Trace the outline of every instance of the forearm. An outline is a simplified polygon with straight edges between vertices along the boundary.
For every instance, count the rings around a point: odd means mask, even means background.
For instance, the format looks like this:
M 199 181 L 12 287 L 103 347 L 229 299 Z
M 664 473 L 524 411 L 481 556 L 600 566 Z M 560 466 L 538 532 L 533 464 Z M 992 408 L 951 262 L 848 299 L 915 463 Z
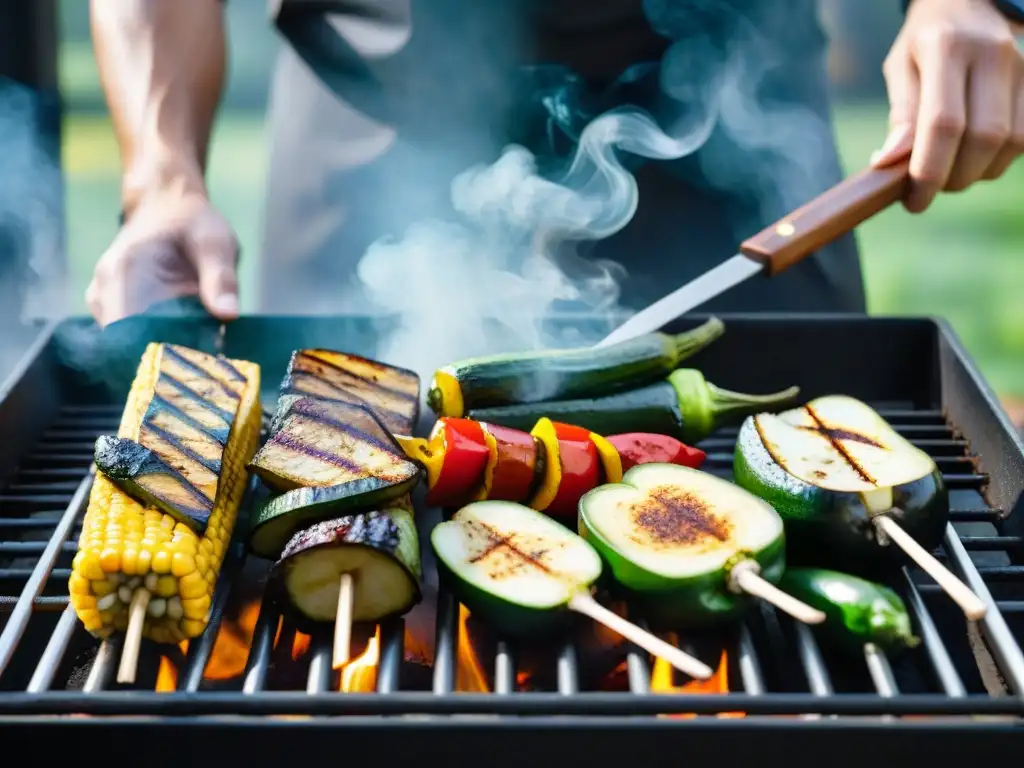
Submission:
M 215 0 L 95 0 L 91 3 L 91 25 L 100 76 L 117 137 L 123 170 L 122 204 L 129 214 L 145 189 L 155 184 L 174 183 L 202 188 L 209 139 L 225 76 L 226 45 L 222 3 Z

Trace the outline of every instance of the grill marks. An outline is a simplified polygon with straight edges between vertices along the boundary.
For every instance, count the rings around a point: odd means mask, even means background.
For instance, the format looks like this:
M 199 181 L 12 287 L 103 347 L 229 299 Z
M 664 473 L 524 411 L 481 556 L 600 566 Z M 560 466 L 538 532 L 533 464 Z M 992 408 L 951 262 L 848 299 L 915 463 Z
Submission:
M 863 435 L 845 429 L 830 429 L 823 422 L 810 404 L 803 406 L 803 409 L 816 425 L 812 427 L 803 426 L 799 428 L 820 434 L 827 439 L 836 451 L 853 470 L 866 482 L 877 486 L 877 482 L 850 453 L 842 443 L 845 439 L 879 448 L 885 448 L 880 443 Z
M 414 372 L 398 368 L 353 355 L 319 349 L 305 349 L 293 354 L 282 388 L 282 395 L 311 395 L 319 398 L 366 406 L 374 412 L 389 431 L 395 434 L 410 435 L 418 417 L 419 399 L 419 378 Z
M 224 453 L 248 381 L 228 360 L 183 347 L 161 344 L 157 360 L 158 371 L 147 408 L 137 432 L 132 438 L 104 439 L 98 441 L 95 458 L 98 468 L 130 494 L 139 496 L 185 522 L 204 524 L 212 512 L 218 492 Z
M 419 470 L 407 458 L 381 423 L 364 407 L 336 401 L 319 400 L 312 397 L 290 397 L 281 402 L 272 437 L 258 452 L 249 467 L 275 490 L 286 491 L 301 487 L 330 487 L 372 477 L 387 484 L 397 484 L 415 476 Z

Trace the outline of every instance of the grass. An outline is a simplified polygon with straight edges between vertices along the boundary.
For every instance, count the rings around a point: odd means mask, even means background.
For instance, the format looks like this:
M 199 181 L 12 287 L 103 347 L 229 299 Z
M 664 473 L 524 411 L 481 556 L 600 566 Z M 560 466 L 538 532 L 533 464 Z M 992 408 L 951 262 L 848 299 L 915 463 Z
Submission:
M 1024 160 L 1002 180 L 941 198 L 925 215 L 911 216 L 896 206 L 859 228 L 871 312 L 880 314 L 944 316 L 950 321 L 1000 395 L 1024 397 L 1024 300 L 1024 215 L 1020 212 L 1024 193 Z M 118 157 L 110 126 L 105 117 L 70 114 L 65 129 L 64 160 L 67 173 L 68 253 L 77 303 L 73 311 L 85 311 L 81 296 L 94 263 L 115 234 L 118 208 Z M 252 114 L 227 112 L 220 119 L 213 147 L 209 177 L 213 197 L 237 229 L 242 245 L 243 312 L 251 308 L 257 278 L 254 262 L 243 255 L 258 252 L 266 153 L 262 118 Z M 841 105 L 835 112 L 841 154 L 848 171 L 861 167 L 884 136 L 885 114 L 883 105 Z

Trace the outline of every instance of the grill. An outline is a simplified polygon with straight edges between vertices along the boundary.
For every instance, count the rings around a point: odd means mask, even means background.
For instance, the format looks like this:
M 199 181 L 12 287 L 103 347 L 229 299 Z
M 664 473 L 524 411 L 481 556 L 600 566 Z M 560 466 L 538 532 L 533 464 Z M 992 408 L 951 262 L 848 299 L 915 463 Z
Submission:
M 330 636 L 311 636 L 300 654 L 295 632 L 271 600 L 260 601 L 266 568 L 235 545 L 214 598 L 210 628 L 184 651 L 144 644 L 138 684 L 131 690 L 113 682 L 121 641 L 98 643 L 83 631 L 68 604 L 66 583 L 91 479 L 91 447 L 98 434 L 114 431 L 138 357 L 149 338 L 202 346 L 208 332 L 192 319 L 157 318 L 99 346 L 84 346 L 85 320 L 70 320 L 45 330 L 0 394 L 0 719 L 6 744 L 80 728 L 105 732 L 120 745 L 168 736 L 232 759 L 294 759 L 295 750 L 342 748 L 388 762 L 435 756 L 455 765 L 522 762 L 559 765 L 558 749 L 572 749 L 578 758 L 662 759 L 673 748 L 692 765 L 709 765 L 783 748 L 798 763 L 803 750 L 827 747 L 879 763 L 969 748 L 973 755 L 1007 755 L 1023 732 L 1024 658 L 1017 640 L 1024 629 L 1024 563 L 1019 519 L 1024 512 L 1024 445 L 946 324 L 928 319 L 757 316 L 723 316 L 728 333 L 693 361 L 715 383 L 731 389 L 768 392 L 798 382 L 805 398 L 842 391 L 871 403 L 909 440 L 935 457 L 951 490 L 952 522 L 938 555 L 990 606 L 986 618 L 972 627 L 926 575 L 907 567 L 892 584 L 908 603 L 922 646 L 893 658 L 873 649 L 860 658 L 838 656 L 818 644 L 812 631 L 765 607 L 752 613 L 741 626 L 712 636 L 686 636 L 685 648 L 711 663 L 724 659 L 729 694 L 684 692 L 657 672 L 648 656 L 632 646 L 596 643 L 592 625 L 557 647 L 521 647 L 465 623 L 457 603 L 437 586 L 426 533 L 438 517 L 434 510 L 419 511 L 427 598 L 415 613 L 378 627 L 375 684 L 351 691 L 330 667 Z M 230 325 L 225 352 L 264 365 L 265 402 L 272 400 L 292 348 L 325 345 L 372 356 L 387 322 L 361 318 L 252 317 Z M 720 430 L 702 444 L 710 472 L 729 477 L 736 427 Z M 233 675 L 210 675 L 226 635 L 236 636 Z M 467 661 L 475 661 L 480 684 L 470 693 L 464 684 Z M 57 737 L 45 748 L 55 756 L 75 746 Z M 430 647 L 415 659 L 411 643 Z M 553 325 L 583 322 L 555 317 Z M 499 738 L 515 744 L 495 751 Z

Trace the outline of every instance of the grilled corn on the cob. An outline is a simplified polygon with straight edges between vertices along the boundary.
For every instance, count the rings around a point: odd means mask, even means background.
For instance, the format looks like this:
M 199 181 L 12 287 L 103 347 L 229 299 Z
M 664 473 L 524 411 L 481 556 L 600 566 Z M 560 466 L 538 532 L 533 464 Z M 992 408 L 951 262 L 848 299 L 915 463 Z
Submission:
M 102 638 L 127 628 L 129 603 L 137 590 L 144 589 L 151 594 L 143 634 L 156 642 L 176 642 L 198 636 L 205 629 L 213 592 L 235 524 L 248 476 L 245 467 L 257 449 L 261 422 L 259 365 L 246 361 L 230 360 L 231 367 L 245 377 L 245 385 L 238 388 L 237 410 L 227 424 L 229 431 L 221 454 L 211 510 L 203 534 L 159 509 L 139 503 L 100 472 L 96 474 L 69 583 L 72 604 L 88 632 Z M 137 441 L 154 397 L 161 397 L 161 363 L 168 345 L 150 344 L 144 353 L 123 414 L 118 437 Z M 171 355 L 183 353 L 200 364 L 217 359 L 192 350 L 175 349 Z M 192 390 L 213 402 L 214 385 L 201 392 L 196 384 Z

